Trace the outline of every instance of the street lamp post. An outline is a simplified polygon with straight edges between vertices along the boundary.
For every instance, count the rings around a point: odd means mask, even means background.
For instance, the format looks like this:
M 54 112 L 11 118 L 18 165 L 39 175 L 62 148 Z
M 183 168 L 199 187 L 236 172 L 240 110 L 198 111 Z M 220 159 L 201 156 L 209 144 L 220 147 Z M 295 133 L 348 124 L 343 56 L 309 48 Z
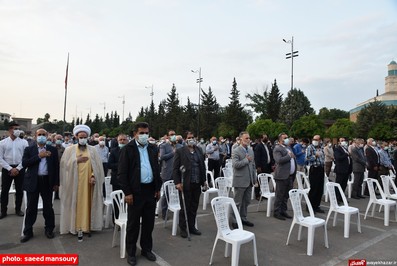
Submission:
M 153 103 L 153 98 L 154 94 L 153 89 L 153 84 L 150 86 L 145 86 L 145 88 L 150 88 L 151 90 L 150 97 L 151 95 L 151 100 Z
M 203 78 L 201 76 L 201 68 L 200 66 L 199 70 L 191 70 L 191 72 L 200 74 L 199 75 L 199 77 L 196 81 L 199 85 L 198 103 L 198 107 L 197 124 L 197 139 L 199 138 L 200 126 L 200 111 L 201 93 L 201 84 L 203 80 Z
M 99 104 L 104 106 L 104 114 L 103 118 L 105 121 L 106 107 L 106 102 L 101 103 Z M 91 119 L 92 119 L 92 118 L 91 117 Z
M 293 88 L 293 58 L 298 56 L 298 51 L 294 51 L 293 44 L 294 46 L 294 39 L 292 35 L 292 39 L 287 41 L 284 39 L 282 40 L 286 43 L 290 43 L 291 45 L 291 53 L 287 53 L 286 55 L 286 59 L 291 59 L 291 91 Z
M 125 102 L 125 95 L 117 97 L 120 98 L 124 99 L 123 100 L 122 102 L 123 106 L 122 119 L 122 123 L 124 120 L 124 116 Z

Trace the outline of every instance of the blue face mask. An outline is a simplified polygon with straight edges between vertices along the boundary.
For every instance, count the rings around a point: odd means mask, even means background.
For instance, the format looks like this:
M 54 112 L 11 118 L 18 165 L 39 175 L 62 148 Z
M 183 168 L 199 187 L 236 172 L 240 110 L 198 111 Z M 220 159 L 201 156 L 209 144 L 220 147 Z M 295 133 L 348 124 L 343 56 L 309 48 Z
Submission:
M 289 139 L 287 138 L 288 139 L 284 139 L 284 145 L 289 145 Z
M 52 142 L 51 141 L 47 141 L 46 144 L 48 145 L 52 145 Z
M 119 148 L 123 148 L 126 144 L 120 143 L 118 144 Z
M 46 144 L 47 140 L 46 136 L 37 136 L 37 138 L 36 139 L 38 144 Z
M 62 140 L 56 140 L 56 144 L 59 145 L 63 144 L 62 143 Z
M 138 142 L 142 145 L 146 145 L 148 141 L 149 135 L 147 134 L 139 134 L 138 137 Z

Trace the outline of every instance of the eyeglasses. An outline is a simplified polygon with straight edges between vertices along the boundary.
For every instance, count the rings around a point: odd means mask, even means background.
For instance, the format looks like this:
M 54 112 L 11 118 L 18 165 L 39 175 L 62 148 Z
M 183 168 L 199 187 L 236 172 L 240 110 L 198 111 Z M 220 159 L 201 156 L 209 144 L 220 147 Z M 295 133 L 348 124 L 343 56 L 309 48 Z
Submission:
M 46 134 L 44 133 L 41 133 L 37 134 L 37 136 L 46 136 Z
M 138 132 L 137 134 L 141 135 L 145 134 L 149 134 L 149 132 Z

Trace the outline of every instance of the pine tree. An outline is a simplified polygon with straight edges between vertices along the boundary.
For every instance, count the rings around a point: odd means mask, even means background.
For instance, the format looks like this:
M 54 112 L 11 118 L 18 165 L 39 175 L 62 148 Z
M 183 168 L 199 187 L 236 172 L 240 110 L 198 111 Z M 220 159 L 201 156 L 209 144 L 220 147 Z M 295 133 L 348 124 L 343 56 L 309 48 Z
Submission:
M 200 127 L 199 138 L 203 137 L 204 139 L 208 139 L 214 135 L 215 135 L 220 122 L 219 105 L 212 91 L 210 86 L 207 93 L 203 90 L 201 95 L 200 118 Z
M 280 118 L 282 122 L 290 126 L 297 120 L 303 116 L 307 116 L 315 113 L 309 100 L 300 89 L 294 88 L 289 91 L 287 96 L 282 105 L 281 110 Z
M 282 93 L 281 95 L 277 84 L 276 79 L 275 79 L 270 92 L 267 96 L 268 96 L 266 102 L 266 113 L 268 117 L 269 118 L 274 122 L 275 122 L 279 121 L 280 111 L 282 104 Z
M 177 132 L 179 132 L 183 129 L 179 126 L 180 120 L 180 111 L 178 95 L 176 91 L 176 87 L 174 83 L 171 89 L 171 91 L 166 95 L 168 96 L 166 102 L 165 109 L 166 107 L 166 117 L 167 123 L 170 128 L 174 128 Z

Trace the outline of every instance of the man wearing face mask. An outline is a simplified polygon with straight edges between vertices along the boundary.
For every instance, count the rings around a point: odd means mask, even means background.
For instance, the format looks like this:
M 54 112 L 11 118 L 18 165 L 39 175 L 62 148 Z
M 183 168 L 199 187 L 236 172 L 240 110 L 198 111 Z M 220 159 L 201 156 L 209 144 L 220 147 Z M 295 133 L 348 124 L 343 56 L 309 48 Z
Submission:
M 335 171 L 336 177 L 335 182 L 340 184 L 343 192 L 345 191 L 349 177 L 352 172 L 352 160 L 348 151 L 348 142 L 344 139 L 346 138 L 341 137 L 340 139 L 339 137 L 339 145 L 338 145 L 334 148 L 335 166 Z M 338 202 L 342 202 L 342 199 L 338 189 L 337 191 L 336 189 L 336 194 Z
M 380 162 L 380 158 L 379 154 L 376 149 L 376 142 L 373 138 L 369 138 L 368 140 L 367 138 L 367 145 L 365 149 L 365 153 L 367 161 L 368 178 L 378 179 L 378 174 Z
M 61 159 L 60 168 L 60 192 L 61 204 L 60 233 L 65 234 L 70 233 L 75 235 L 78 231 L 90 235 L 90 231 L 98 231 L 102 230 L 103 224 L 103 201 L 102 188 L 104 181 L 104 176 L 102 162 L 98 153 L 95 147 L 88 145 L 88 138 L 91 133 L 91 129 L 85 125 L 78 125 L 73 128 L 73 133 L 79 143 L 70 146 L 66 148 Z
M 320 145 L 320 139 L 321 141 L 320 135 L 315 135 L 312 140 L 312 144 L 307 148 L 306 153 L 306 159 L 308 163 L 309 167 L 309 179 L 311 188 L 308 195 L 309 199 L 314 211 L 314 212 L 323 213 L 325 212 L 320 207 L 321 199 L 323 195 L 324 185 L 324 157 L 325 159 L 324 153 Z
M 41 196 L 43 203 L 43 214 L 45 221 L 45 236 L 50 239 L 54 238 L 55 218 L 52 202 L 52 192 L 58 190 L 59 182 L 59 163 L 57 149 L 50 145 L 46 145 L 47 131 L 43 129 L 39 129 L 36 133 L 36 139 L 37 145 L 31 145 L 24 150 L 23 161 L 23 166 L 27 168 L 24 183 L 24 189 L 27 193 L 27 204 L 24 230 L 23 232 L 23 236 L 20 241 L 23 243 L 26 242 L 33 237 L 33 226 L 37 217 L 37 210 L 39 195 Z
M 278 135 L 278 143 L 275 147 L 273 152 L 273 156 L 275 161 L 276 166 L 274 176 L 276 182 L 276 186 L 274 208 L 274 217 L 280 220 L 283 220 L 293 218 L 287 212 L 287 203 L 289 196 L 289 190 L 292 189 L 295 176 L 296 172 L 296 163 L 295 156 L 292 151 L 289 145 L 290 140 L 285 132 Z
M 272 170 L 273 158 L 273 152 L 268 142 L 268 136 L 265 134 L 263 134 L 258 144 L 255 146 L 254 151 L 254 155 L 256 168 L 257 170 L 257 174 L 264 173 L 268 173 L 270 174 Z M 260 196 L 260 187 L 258 186 L 259 187 L 255 187 L 255 195 L 258 200 Z
M 128 214 L 126 244 L 126 250 L 128 254 L 127 262 L 131 265 L 136 265 L 137 261 L 136 256 L 136 245 L 140 230 L 141 230 L 140 244 L 141 248 L 141 255 L 152 261 L 156 261 L 156 257 L 152 251 L 153 242 L 152 237 L 152 232 L 154 227 L 156 203 L 160 197 L 160 191 L 162 183 L 160 176 L 160 171 L 158 161 L 158 155 L 155 150 L 153 145 L 148 143 L 149 133 L 149 125 L 145 122 L 139 122 L 135 124 L 133 132 L 134 138 L 124 147 L 120 151 L 118 170 L 118 177 L 119 183 L 125 195 L 125 201 L 128 205 Z
M 189 132 L 186 138 L 186 146 L 176 150 L 174 158 L 173 169 L 173 178 L 177 188 L 180 192 L 180 201 L 182 205 L 183 203 L 181 194 L 184 193 L 185 204 L 188 223 L 190 233 L 196 235 L 201 235 L 201 233 L 195 226 L 196 217 L 201 191 L 201 186 L 203 186 L 206 179 L 206 174 L 203 154 L 196 144 L 193 133 Z M 179 218 L 180 234 L 182 238 L 188 237 L 184 210 L 183 206 L 180 211 Z M 180 169 L 183 165 L 186 171 L 183 175 L 184 179 L 182 181 L 182 174 Z
M 328 178 L 330 177 L 330 173 L 332 168 L 332 166 L 334 159 L 334 154 L 332 144 L 330 140 L 331 139 L 326 139 L 325 142 L 324 152 L 325 156 L 325 172 Z
M 104 173 L 104 176 L 107 176 L 108 170 L 108 163 L 109 149 L 105 144 L 105 138 L 102 136 L 101 135 L 98 139 L 98 143 L 95 147 L 101 159 Z
M 174 130 L 169 130 L 168 135 L 169 142 L 165 142 L 160 145 L 160 151 L 161 173 L 161 178 L 163 182 L 163 183 L 172 179 L 173 165 L 174 159 L 174 155 L 177 148 L 176 145 L 176 135 Z M 164 193 L 161 199 L 162 218 L 165 219 L 166 212 L 168 208 L 166 197 L 165 193 Z
M 215 180 L 218 176 L 219 178 L 220 166 L 220 147 L 215 136 L 213 136 L 210 141 L 210 142 L 206 147 L 206 154 L 208 158 L 208 170 L 214 172 L 214 178 Z
M 361 195 L 361 187 L 363 182 L 365 169 L 366 167 L 366 160 L 363 147 L 364 147 L 364 140 L 362 139 L 356 139 L 351 150 L 351 156 L 353 164 L 354 184 L 353 182 L 352 198 L 357 199 L 363 198 L 365 197 Z
M 257 182 L 256 173 L 256 169 L 255 162 L 254 153 L 250 145 L 250 136 L 248 132 L 244 131 L 239 134 L 240 146 L 235 148 L 232 154 L 233 176 L 233 181 L 232 185 L 234 189 L 234 200 L 239 211 L 242 222 L 242 224 L 246 226 L 252 227 L 255 225 L 247 219 L 247 209 L 251 201 L 251 196 L 252 186 Z M 232 218 L 232 227 L 237 229 L 237 222 L 234 216 Z
M 26 140 L 19 138 L 20 134 L 20 128 L 18 124 L 12 121 L 9 125 L 9 136 L 1 141 L 0 142 L 0 166 L 2 167 L 1 204 L 1 209 L 0 220 L 7 216 L 7 211 L 9 195 L 9 191 L 13 180 L 15 185 L 16 192 L 15 197 L 15 213 L 19 216 L 24 216 L 24 214 L 21 210 L 22 199 L 23 195 L 23 183 L 25 170 L 22 164 L 22 160 L 24 149 L 29 146 Z

